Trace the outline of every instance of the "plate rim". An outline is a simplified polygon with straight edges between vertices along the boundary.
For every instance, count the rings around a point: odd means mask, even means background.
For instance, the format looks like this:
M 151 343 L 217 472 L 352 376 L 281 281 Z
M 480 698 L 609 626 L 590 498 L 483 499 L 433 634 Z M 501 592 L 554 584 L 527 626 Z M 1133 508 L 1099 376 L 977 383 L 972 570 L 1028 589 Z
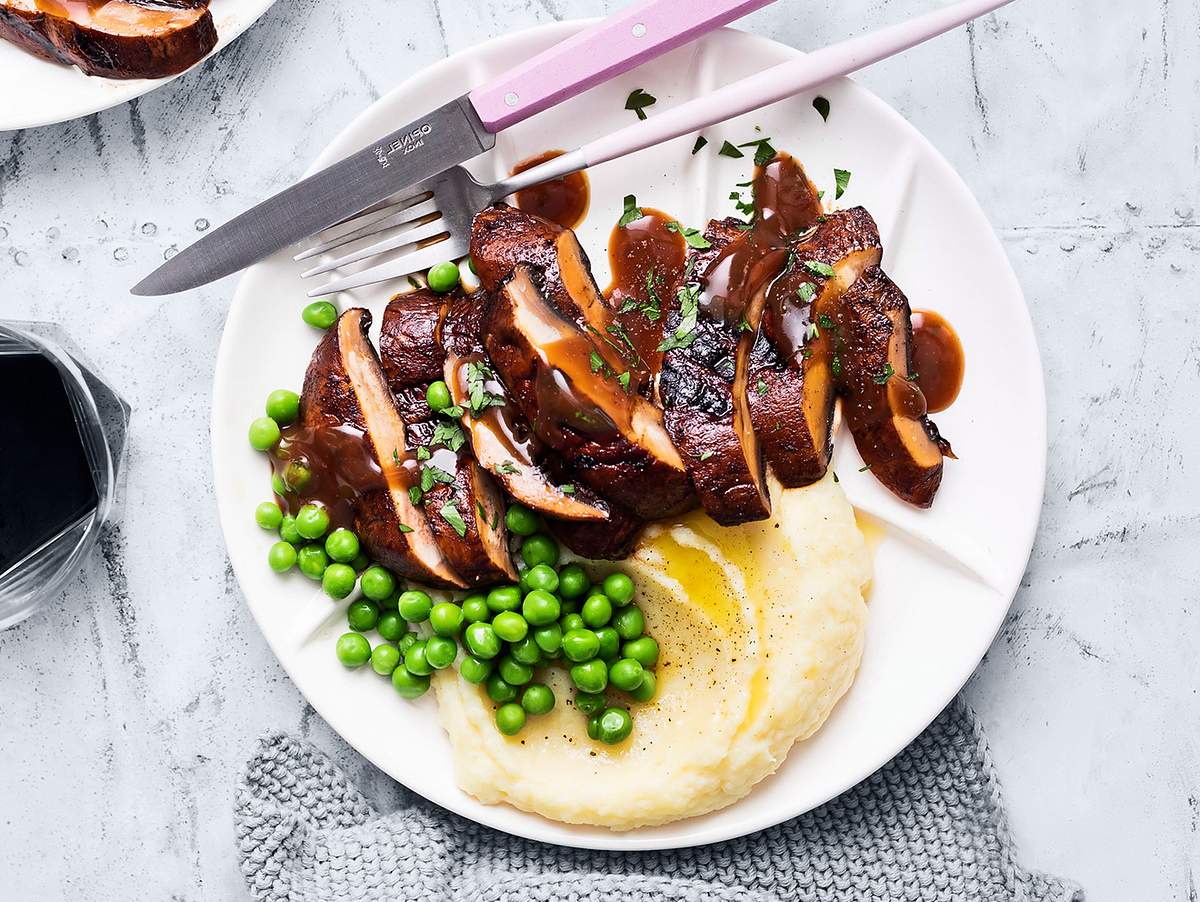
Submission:
M 468 806 L 473 800 L 456 787 L 457 799 L 434 799 L 394 777 L 383 764 L 351 742 L 339 725 L 344 721 L 340 711 L 315 710 L 348 745 L 387 775 L 429 802 L 483 826 L 526 839 L 583 849 L 611 851 L 642 851 L 699 847 L 750 835 L 812 811 L 868 779 L 910 745 L 962 691 L 988 651 L 1010 611 L 1032 552 L 1044 505 L 1048 430 L 1044 366 L 1027 299 L 1002 243 L 970 187 L 932 142 L 915 126 L 876 94 L 848 77 L 833 82 L 851 81 L 877 116 L 888 117 L 910 133 L 943 174 L 973 216 L 991 234 L 1010 289 L 1021 302 L 1012 312 L 1021 317 L 1031 343 L 1032 363 L 1037 366 L 1036 397 L 1028 398 L 1031 425 L 1036 425 L 1038 434 L 1029 442 L 1036 466 L 1036 512 L 1019 538 L 1025 549 L 1009 585 L 992 588 L 1005 602 L 995 606 L 995 617 L 977 654 L 964 659 L 964 669 L 946 682 L 948 691 L 936 697 L 931 692 L 918 726 L 898 747 L 880 752 L 849 784 L 827 794 L 818 802 L 783 816 L 768 815 L 693 839 L 666 841 L 652 837 L 638 839 L 639 830 L 598 832 L 594 835 L 554 834 L 494 822 Z M 569 19 L 533 26 L 470 45 L 403 80 L 365 108 L 327 143 L 305 172 L 305 176 L 337 160 L 331 148 L 345 140 L 377 105 L 388 103 L 414 76 L 436 77 L 441 70 L 484 48 L 503 48 L 506 44 L 523 42 L 532 35 L 565 37 L 601 19 L 599 17 Z M 222 390 L 231 346 L 228 318 L 222 334 L 214 369 L 213 404 L 210 413 L 215 493 L 221 464 L 217 435 L 232 427 L 218 420 L 216 401 Z M 296 675 L 278 652 L 254 605 L 243 590 L 247 606 L 278 662 L 309 704 L 313 704 Z M 772 45 L 796 57 L 804 52 L 764 35 L 727 26 L 721 29 Z M 246 277 L 258 264 L 240 277 L 229 307 L 230 311 L 246 302 Z M 223 536 L 230 534 L 226 524 L 234 515 L 217 492 L 218 510 Z M 575 826 L 541 818 L 551 828 Z M 721 811 L 738 806 L 744 799 L 738 799 Z M 241 578 L 230 560 L 241 589 Z

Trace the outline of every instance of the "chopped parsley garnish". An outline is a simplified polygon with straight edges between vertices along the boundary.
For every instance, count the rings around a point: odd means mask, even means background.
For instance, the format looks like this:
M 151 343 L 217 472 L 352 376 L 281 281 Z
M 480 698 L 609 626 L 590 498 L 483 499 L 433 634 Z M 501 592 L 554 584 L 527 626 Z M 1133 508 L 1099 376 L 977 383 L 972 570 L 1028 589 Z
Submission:
M 650 322 L 657 322 L 661 316 L 661 302 L 655 286 L 655 274 L 652 266 L 646 273 L 646 287 L 648 299 L 643 305 L 635 305 Z
M 397 466 L 403 466 L 403 460 L 398 450 L 394 448 L 392 456 L 393 463 Z
M 695 331 L 698 319 L 699 297 L 699 287 L 694 284 L 683 285 L 678 291 L 677 297 L 680 302 L 681 319 L 678 326 L 671 335 L 668 335 L 658 347 L 658 351 L 663 352 L 690 347 L 695 339 Z
M 862 473 L 868 471 L 872 468 L 872 464 L 867 464 L 859 468 L 858 472 Z
M 463 408 L 459 405 L 453 405 L 449 407 L 443 408 L 440 412 L 440 414 L 449 418 L 460 418 L 463 414 Z
M 590 354 L 590 368 L 592 373 L 595 373 L 606 367 L 606 365 L 598 352 L 593 350 Z
M 919 377 L 918 373 L 914 371 L 904 378 L 910 382 L 914 382 L 918 381 Z
M 411 289 L 415 290 L 419 290 L 423 287 L 421 284 L 414 276 L 410 275 L 406 278 Z
M 567 484 L 559 487 L 561 492 L 568 494 L 574 494 L 576 490 L 574 484 Z
M 883 385 L 887 383 L 890 378 L 894 375 L 894 369 L 891 363 L 887 362 L 880 373 L 874 374 L 872 376 L 872 380 L 879 385 Z
M 814 322 L 810 322 L 806 331 L 806 339 L 811 340 L 817 340 L 820 336 L 817 324 Z
M 638 359 L 638 354 L 637 349 L 627 331 L 621 325 L 614 323 L 606 327 L 606 331 L 610 334 L 616 336 L 624 345 L 632 356 L 628 359 Z
M 427 460 L 432 456 L 427 446 L 421 446 L 417 448 L 416 456 L 419 461 L 423 461 Z
M 764 138 L 738 145 L 739 148 L 755 148 L 754 162 L 756 166 L 763 166 L 776 156 L 776 150 L 770 143 L 770 138 Z
M 734 158 L 742 158 L 746 155 L 730 142 L 726 139 L 723 143 L 718 153 L 723 156 Z
M 831 108 L 829 100 L 823 96 L 817 96 L 812 103 L 813 107 L 821 116 L 823 120 L 827 122 L 829 117 Z
M 749 200 L 745 199 L 740 191 L 735 190 L 730 192 L 729 199 L 735 201 L 735 208 L 744 216 L 752 220 L 756 214 L 756 210 L 753 193 L 751 189 Z M 752 187 L 752 182 L 738 184 L 737 188 Z
M 752 331 L 752 327 L 744 316 L 739 320 L 738 327 L 738 332 L 748 332 Z
M 851 171 L 840 169 L 834 168 L 836 190 L 835 193 L 835 200 L 842 197 L 849 183 L 851 176 Z
M 517 466 L 511 461 L 505 461 L 497 467 L 498 472 L 505 475 L 510 475 L 518 472 Z
M 711 244 L 698 229 L 685 227 L 676 221 L 672 220 L 666 224 L 666 228 L 670 231 L 681 234 L 688 246 L 697 249 L 706 249 L 712 246 Z
M 801 300 L 807 303 L 812 300 L 816 293 L 816 288 L 812 283 L 806 282 L 800 286 L 797 292 Z
M 831 371 L 834 376 L 840 376 L 842 371 L 841 355 L 835 352 L 831 362 Z
M 400 532 L 405 534 L 413 532 L 413 528 L 403 523 L 399 523 L 398 526 Z
M 837 471 L 832 471 L 833 479 L 833 480 L 835 484 L 840 482 L 839 478 L 836 472 Z
M 833 278 L 836 274 L 834 268 L 830 265 L 822 262 L 809 260 L 805 262 L 804 267 L 811 273 L 818 276 L 826 278 Z
M 618 227 L 624 228 L 633 222 L 643 217 L 643 211 L 638 207 L 635 195 L 631 194 L 624 197 L 623 206 L 623 212 L 617 223 Z
M 764 396 L 768 390 L 768 386 L 762 378 L 759 379 L 754 389 L 759 396 Z
M 486 511 L 481 501 L 476 500 L 476 509 L 478 513 L 480 522 L 487 522 Z
M 818 315 L 818 322 L 821 328 L 824 329 L 831 330 L 836 328 L 834 321 L 826 314 L 823 313 Z
M 703 147 L 707 145 L 708 141 L 703 135 L 699 135 L 696 140 L 691 153 L 694 155 L 700 151 Z
M 640 88 L 635 88 L 628 96 L 624 108 L 635 112 L 639 120 L 643 120 L 647 119 L 645 108 L 655 104 L 657 99 Z
M 631 373 L 627 371 L 617 376 L 617 380 L 624 390 L 628 392 L 630 385 Z
M 473 416 L 478 417 L 490 406 L 503 406 L 506 402 L 503 397 L 487 391 L 485 386 L 486 380 L 493 377 L 491 369 L 485 364 L 473 361 L 467 363 L 467 382 L 469 397 L 468 403 Z
M 440 483 L 449 485 L 454 483 L 454 477 L 449 473 L 432 464 L 426 464 L 421 469 L 421 478 L 420 491 L 423 493 L 430 491 L 436 483 Z
M 705 451 L 699 456 L 699 460 L 702 462 L 707 460 L 713 456 L 714 452 L 710 451 Z
M 455 503 L 451 501 L 445 504 L 439 511 L 440 516 L 451 526 L 460 537 L 465 537 L 467 530 L 466 525 Z
M 457 452 L 465 443 L 466 437 L 460 425 L 455 421 L 437 422 L 431 441 L 432 444 L 444 446 L 453 452 Z
M 414 485 L 409 487 L 408 492 L 411 503 L 415 506 L 420 504 L 423 498 L 423 492 L 419 486 Z

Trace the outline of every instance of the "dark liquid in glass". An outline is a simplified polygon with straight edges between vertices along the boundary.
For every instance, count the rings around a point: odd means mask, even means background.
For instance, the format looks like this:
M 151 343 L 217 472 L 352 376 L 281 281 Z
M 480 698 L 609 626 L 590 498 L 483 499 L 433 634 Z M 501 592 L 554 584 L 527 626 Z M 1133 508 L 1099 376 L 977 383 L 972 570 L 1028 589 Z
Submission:
M 0 355 L 0 384 L 6 387 L 5 403 L 0 407 L 0 573 L 94 510 L 99 502 L 96 487 L 62 376 L 54 364 L 37 354 Z

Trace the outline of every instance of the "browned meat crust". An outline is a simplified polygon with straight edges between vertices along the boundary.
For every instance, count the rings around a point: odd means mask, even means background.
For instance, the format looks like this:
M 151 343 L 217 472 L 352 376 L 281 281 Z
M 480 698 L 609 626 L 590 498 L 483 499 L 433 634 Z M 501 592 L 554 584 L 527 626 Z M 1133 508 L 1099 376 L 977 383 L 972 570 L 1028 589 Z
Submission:
M 645 526 L 645 521 L 613 505 L 610 522 L 590 522 L 547 519 L 547 524 L 554 535 L 575 554 L 593 560 L 622 560 L 631 554 Z
M 0 0 L 0 36 L 43 58 L 76 66 L 88 75 L 118 79 L 161 78 L 183 72 L 208 54 L 218 41 L 207 0 L 112 0 L 104 4 L 71 3 L 39 4 L 32 0 Z

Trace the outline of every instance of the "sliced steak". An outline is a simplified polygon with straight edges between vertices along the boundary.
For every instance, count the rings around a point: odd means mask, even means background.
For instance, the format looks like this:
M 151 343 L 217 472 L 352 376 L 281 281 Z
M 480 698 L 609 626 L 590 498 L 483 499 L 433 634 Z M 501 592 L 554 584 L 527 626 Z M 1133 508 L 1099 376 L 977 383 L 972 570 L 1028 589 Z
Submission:
M 662 412 L 603 366 L 596 341 L 549 302 L 540 285 L 540 271 L 521 263 L 495 294 L 484 328 L 484 345 L 500 379 L 540 440 L 560 454 L 572 473 L 596 492 L 642 518 L 668 517 L 688 508 L 693 495 L 687 472 L 663 425 Z
M 518 578 L 509 552 L 502 495 L 489 474 L 472 456 L 470 446 L 458 419 L 438 415 L 427 406 L 426 392 L 431 382 L 442 379 L 446 356 L 437 336 L 450 300 L 427 289 L 396 296 L 386 307 L 381 327 L 380 352 L 384 372 L 405 423 L 408 450 L 417 455 L 421 475 L 420 498 L 437 543 L 453 570 L 473 587 Z
M 458 588 L 466 584 L 448 563 L 423 510 L 411 500 L 408 489 L 418 481 L 416 456 L 408 449 L 405 424 L 388 387 L 377 355 L 366 334 L 372 319 L 368 310 L 352 308 L 343 313 L 315 349 L 306 374 L 301 399 L 301 421 L 308 430 L 330 430 L 361 435 L 367 455 L 384 479 L 375 487 L 361 493 L 354 502 L 354 525 L 364 545 L 374 558 L 403 576 L 430 586 Z
M 207 0 L 111 0 L 99 3 L 86 0 L 0 0 L 0 36 L 43 58 L 78 67 L 87 75 L 118 79 L 161 78 L 183 72 L 207 55 L 218 40 Z
M 842 397 L 842 411 L 860 454 L 874 476 L 898 497 L 919 507 L 929 507 L 939 486 L 943 468 L 943 455 L 952 456 L 951 448 L 928 417 L 924 395 L 912 379 L 909 350 L 911 343 L 910 307 L 905 296 L 877 265 L 871 267 L 843 294 L 837 307 L 836 323 L 842 342 L 835 367 L 837 387 Z

